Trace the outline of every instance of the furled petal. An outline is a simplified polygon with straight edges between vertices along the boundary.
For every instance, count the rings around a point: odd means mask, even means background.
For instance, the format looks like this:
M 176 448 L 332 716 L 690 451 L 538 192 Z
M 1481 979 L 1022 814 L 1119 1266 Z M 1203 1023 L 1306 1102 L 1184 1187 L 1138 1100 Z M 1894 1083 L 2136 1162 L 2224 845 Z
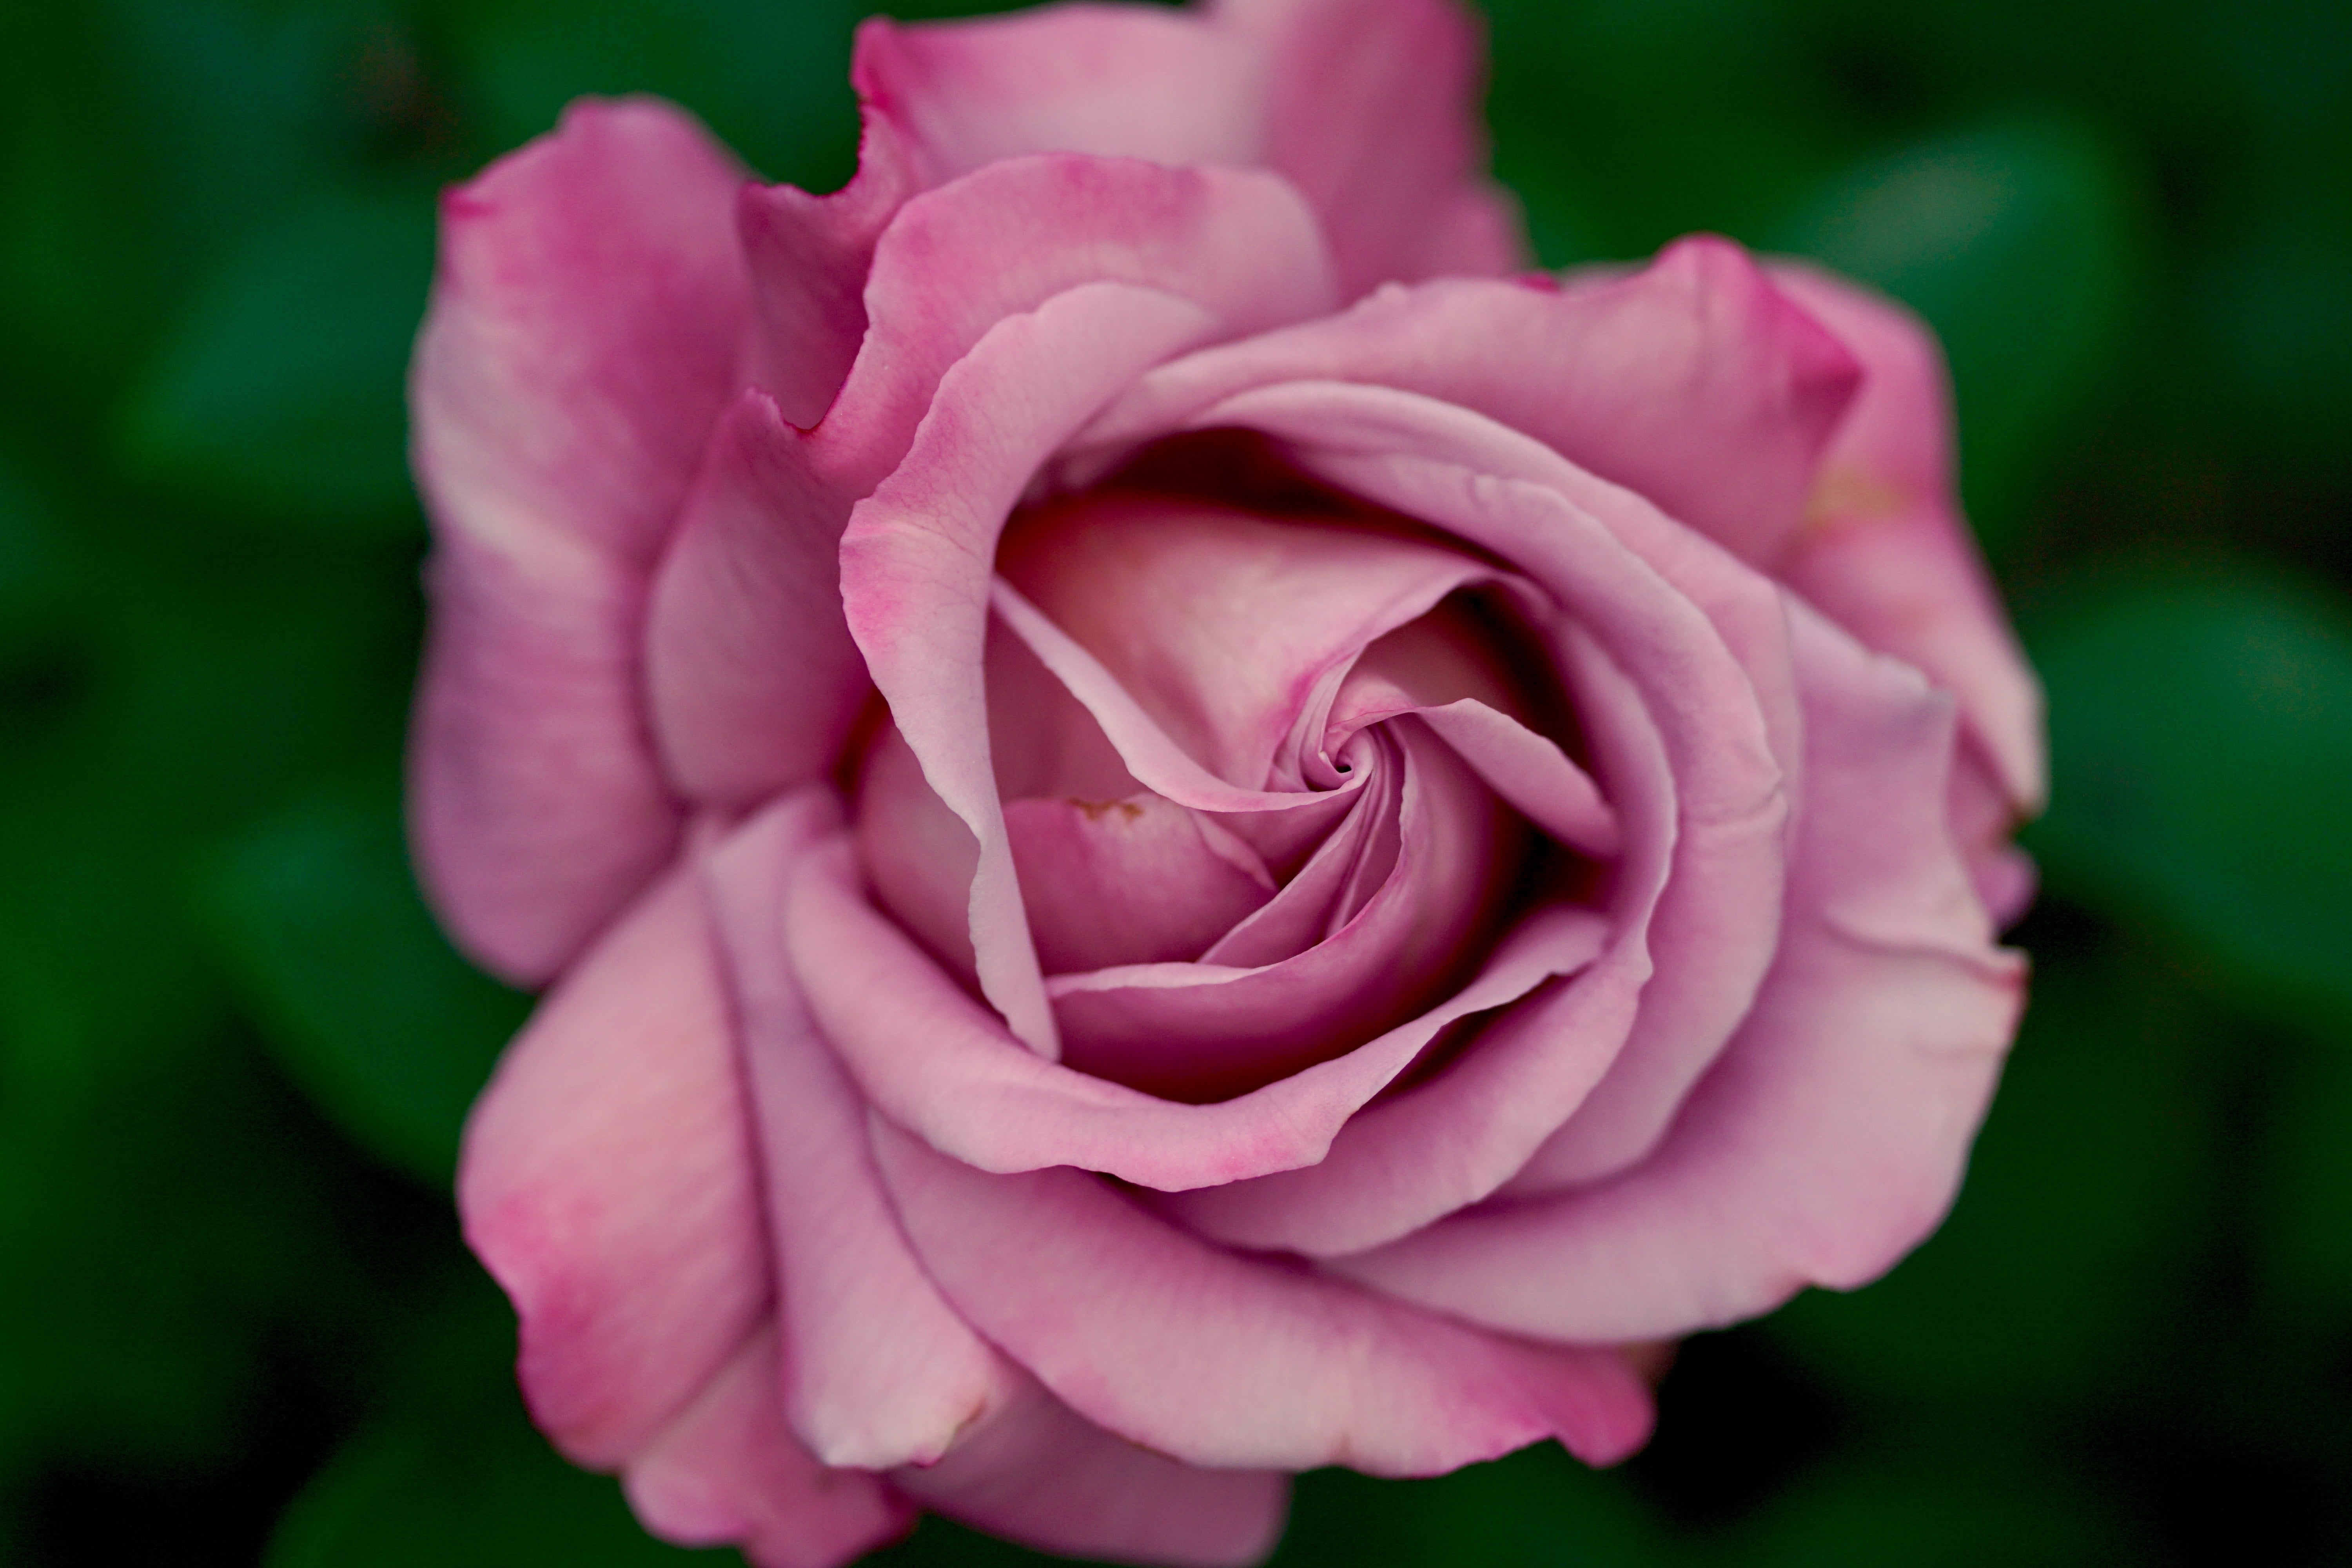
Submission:
M 1022 1171 L 1068 1163 L 1171 1192 L 1309 1164 L 1323 1156 L 1334 1133 L 1454 1019 L 1507 1004 L 1591 959 L 1593 944 L 1570 911 L 1530 917 L 1500 945 L 1483 972 L 1439 1007 L 1349 1053 L 1233 1100 L 1205 1106 L 1171 1102 L 1050 1062 L 1027 1050 L 863 897 L 845 841 L 805 855 L 787 899 L 784 936 L 809 1013 L 868 1102 L 944 1152 L 983 1170 Z
M 747 391 L 722 422 L 656 580 L 646 630 L 646 674 L 653 720 L 670 777 L 686 795 L 703 803 L 742 804 L 819 775 L 831 766 L 871 685 L 841 610 L 837 551 L 847 508 L 810 476 L 793 432 L 764 392 Z
M 1475 412 L 1404 392 L 1339 383 L 1299 383 L 1244 393 L 1197 413 L 1195 422 L 1258 428 L 1286 442 L 1295 462 L 1353 493 L 1447 529 L 1506 559 L 1584 627 L 1635 684 L 1664 742 L 1684 816 L 1674 868 L 1652 925 L 1653 955 L 1665 982 L 1646 994 L 1632 1038 L 1550 1151 L 1591 1176 L 1625 1167 L 1655 1143 L 1689 1087 L 1719 1052 L 1748 1009 L 1775 951 L 1790 817 L 1791 747 L 1802 733 L 1780 589 L 1633 494 L 1585 473 L 1547 447 Z
M 790 1384 L 766 1390 L 803 1441 L 827 1464 L 877 1470 L 936 1461 L 968 1426 L 1005 1405 L 1014 1393 L 1010 1368 L 945 1304 L 908 1250 L 871 1161 L 864 1106 L 814 1026 L 791 973 L 781 930 L 783 898 L 794 861 L 824 836 L 838 830 L 839 810 L 826 792 L 813 788 L 781 801 L 736 831 L 707 861 L 707 878 L 734 984 L 745 1067 L 756 1115 L 769 1230 L 777 1260 Z
M 1515 206 L 1483 179 L 1486 149 L 1477 110 L 1484 86 L 1484 47 L 1475 14 L 1447 0 L 1218 0 L 1210 13 L 1217 25 L 1251 39 L 1270 65 L 1263 162 L 1292 178 L 1321 212 L 1350 298 L 1386 279 L 1413 280 L 1447 273 L 1502 274 L 1524 265 L 1527 253 Z
M 750 1333 L 768 1303 L 769 1279 L 726 994 L 698 880 L 683 870 L 657 885 L 568 973 L 504 1056 L 467 1125 L 457 1192 L 468 1243 L 511 1298 L 520 1320 L 520 1375 L 535 1419 L 566 1453 L 586 1466 L 612 1467 L 632 1456 L 698 1392 Z
M 1328 815 L 1335 806 L 1334 799 L 1361 787 L 1362 773 L 1346 778 L 1337 790 L 1319 792 L 1236 784 L 1216 774 L 1173 738 L 1105 665 L 1000 576 L 991 584 L 989 599 L 996 616 L 1095 721 L 1130 778 L 1157 794 L 1190 808 L 1230 815 L 1293 811 Z
M 1077 1556 L 1197 1568 L 1236 1568 L 1264 1561 L 1279 1534 L 1287 1507 L 1288 1478 L 1277 1471 L 1189 1467 L 1108 1433 L 1076 1414 L 1024 1373 L 1016 1400 L 977 1427 L 940 1464 L 893 1472 L 895 1486 L 928 1507 L 1042 1550 Z
M 1778 569 L 1783 579 L 1866 644 L 1912 662 L 1958 698 L 1967 736 L 1988 758 L 2015 811 L 2038 811 L 2046 794 L 2040 687 L 2019 650 L 1956 500 L 1952 472 L 1953 427 L 1943 360 L 1930 331 L 1899 305 L 1802 263 L 1779 263 L 1772 268 L 1775 284 L 1838 335 L 1866 368 L 1866 380 L 1824 456 L 1804 531 L 1793 541 Z
M 686 1547 L 737 1544 L 755 1568 L 835 1568 L 901 1534 L 912 1521 L 912 1510 L 875 1475 L 822 1467 L 786 1430 L 778 1399 L 780 1374 L 773 1331 L 762 1325 L 685 1410 L 625 1468 L 625 1487 L 631 1505 L 651 1532 Z
M 1493 579 L 1494 568 L 1460 552 L 1367 531 L 1341 520 L 1274 520 L 1227 507 L 1160 497 L 1097 493 L 1024 513 L 1007 533 L 997 567 L 1022 597 L 1096 658 L 1167 735 L 1217 777 L 1246 790 L 1274 789 L 1276 757 L 1319 685 L 1337 677 L 1374 640 L 1421 616 L 1457 589 Z
M 919 1257 L 965 1317 L 1084 1416 L 1120 1435 L 1193 1464 L 1297 1468 L 1342 1462 L 1376 1475 L 1436 1474 L 1554 1436 L 1591 1463 L 1621 1459 L 1645 1438 L 1652 1415 L 1646 1388 L 1612 1352 L 1517 1343 L 1426 1315 L 1272 1260 L 1248 1259 L 1194 1239 L 1149 1215 L 1096 1177 L 1068 1168 L 996 1177 L 975 1171 L 877 1121 L 874 1133 L 881 1167 Z
M 1049 975 L 1129 963 L 1192 960 L 1274 894 L 1274 880 L 1255 853 L 1213 820 L 1148 793 L 1118 800 L 1032 799 L 1009 802 L 1005 811 L 1013 854 L 1044 970 Z
M 1648 931 L 1675 847 L 1675 791 L 1656 731 L 1626 679 L 1581 634 L 1570 634 L 1568 661 L 1575 700 L 1627 825 L 1627 846 L 1606 918 L 1587 915 L 1601 931 L 1593 965 L 1506 1009 L 1436 1075 L 1361 1110 L 1337 1135 L 1326 1158 L 1311 1166 L 1159 1198 L 1154 1206 L 1200 1234 L 1234 1246 L 1324 1256 L 1381 1245 L 1490 1194 L 1503 1185 L 1583 1100 L 1620 1054 L 1654 969 Z
M 1492 926 L 1498 890 L 1511 885 L 1506 868 L 1524 838 L 1474 773 L 1413 720 L 1398 721 L 1388 769 L 1402 774 L 1398 811 L 1385 865 L 1362 858 L 1360 885 L 1333 908 L 1325 939 L 1287 958 L 1251 970 L 1202 963 L 1135 964 L 1058 976 L 1047 984 L 1072 1067 L 1168 1097 L 1193 1100 L 1223 1099 L 1341 1054 L 1425 1005 Z
M 1632 1339 L 1675 1334 L 1764 1311 L 1808 1282 L 1849 1289 L 1875 1277 L 1931 1229 L 1949 1202 L 2016 1019 L 2023 969 L 2016 955 L 1998 951 L 1946 827 L 1944 798 L 1956 725 L 1951 703 L 1906 665 L 1867 654 L 1829 624 L 1805 613 L 1794 624 L 1808 712 L 1811 790 L 1780 955 L 1747 1025 L 1685 1106 L 1664 1143 L 1639 1167 L 1603 1184 L 1445 1219 L 1391 1246 L 1330 1265 L 1380 1289 L 1507 1331 L 1578 1338 Z
M 1743 251 L 1729 242 L 1703 236 L 1674 243 L 1643 271 L 1606 283 L 1563 290 L 1501 281 L 1449 280 L 1378 294 L 1343 314 L 1187 357 L 1146 377 L 1083 438 L 1110 445 L 1186 420 L 1191 412 L 1249 388 L 1287 381 L 1343 380 L 1420 394 L 1482 414 L 1542 442 L 1585 469 L 1632 489 L 1750 562 L 1769 566 L 1800 526 L 1822 450 L 1853 395 L 1860 372 L 1847 349 L 1778 291 Z
M 1175 296 L 1123 283 L 1088 283 L 997 325 L 946 376 L 908 460 L 856 509 L 842 547 L 843 594 L 852 633 L 932 788 L 970 827 L 980 847 L 969 907 L 981 987 L 1019 1037 L 1047 1055 L 1055 1052 L 1054 1027 L 1023 911 L 991 764 L 983 667 L 991 568 L 998 531 L 1039 463 L 1115 391 L 1148 365 L 1215 335 L 1223 323 L 1208 309 Z

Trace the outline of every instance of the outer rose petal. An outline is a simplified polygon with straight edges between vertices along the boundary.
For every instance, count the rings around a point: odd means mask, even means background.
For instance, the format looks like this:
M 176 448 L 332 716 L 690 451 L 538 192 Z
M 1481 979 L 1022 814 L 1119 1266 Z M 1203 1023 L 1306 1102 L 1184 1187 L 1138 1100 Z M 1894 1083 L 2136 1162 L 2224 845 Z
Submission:
M 1813 268 L 1783 261 L 1773 268 L 1774 283 L 1839 335 L 1867 369 L 1861 393 L 1826 451 L 1807 522 L 1777 569 L 1782 579 L 1869 646 L 1910 661 L 1958 697 L 1966 735 L 1983 753 L 2016 812 L 2038 812 L 2046 794 L 2042 691 L 2016 643 L 1954 497 L 1952 416 L 1942 356 L 1930 331 L 1899 305 Z
M 842 548 L 843 591 L 852 633 L 931 786 L 980 840 L 970 914 L 981 987 L 1019 1037 L 1045 1054 L 1055 1054 L 1055 1030 L 1020 900 L 991 764 L 982 667 L 990 573 L 997 533 L 1038 461 L 1142 367 L 1215 334 L 1219 320 L 1196 303 L 1132 285 L 1094 283 L 1063 293 L 1033 313 L 1003 321 L 946 377 L 909 459 L 857 508 Z
M 831 766 L 871 685 L 841 613 L 836 557 L 847 507 L 809 474 L 795 432 L 764 392 L 746 391 L 721 423 L 656 584 L 646 637 L 646 679 L 655 726 L 672 780 L 690 797 L 708 803 L 740 804 L 818 776 Z
M 814 460 L 854 499 L 864 495 L 902 461 L 949 369 L 1001 321 L 1083 284 L 1111 281 L 1159 289 L 1211 308 L 1223 321 L 1223 336 L 1256 331 L 1321 314 L 1336 302 L 1327 247 L 1298 194 L 1277 179 L 1250 171 L 1168 168 L 1131 159 L 1056 154 L 1020 157 L 983 168 L 907 203 L 877 241 L 864 298 L 870 323 L 848 377 L 818 430 Z
M 1654 1339 L 1766 1311 L 1808 1282 L 1849 1289 L 1877 1276 L 1935 1226 L 1949 1201 L 2016 1021 L 2023 971 L 2017 956 L 1997 949 L 1945 826 L 1945 790 L 1956 727 L 1950 703 L 1908 667 L 1868 653 L 1809 613 L 1795 620 L 1808 708 L 1811 785 L 1780 957 L 1738 1037 L 1685 1107 L 1665 1143 L 1639 1167 L 1603 1184 L 1444 1220 L 1395 1244 L 1328 1265 L 1387 1293 L 1512 1331 L 1580 1338 Z
M 1496 281 L 1447 279 L 1407 290 L 1385 290 L 1346 312 L 1186 357 L 1144 377 L 1081 439 L 1114 445 L 1188 419 L 1195 411 L 1246 390 L 1284 382 L 1340 380 L 1412 392 L 1479 413 L 1534 437 L 1590 472 L 1630 489 L 1753 563 L 1770 566 L 1801 524 L 1821 453 L 1855 390 L 1860 367 L 1840 342 L 1780 294 L 1743 250 L 1724 239 L 1700 236 L 1675 242 L 1634 275 L 1565 290 Z
M 853 77 L 870 110 L 903 134 L 921 180 L 935 184 L 998 159 L 1046 150 L 1135 156 L 1163 163 L 1272 167 L 1308 194 L 1330 235 L 1350 297 L 1384 279 L 1514 269 L 1526 253 L 1514 207 L 1480 175 L 1485 150 L 1475 120 L 1479 46 L 1471 19 L 1444 0 L 1232 0 L 1192 15 L 1140 5 L 1066 5 L 974 21 L 902 27 L 877 20 L 861 27 Z
M 813 788 L 778 803 L 730 836 L 707 863 L 711 897 L 728 951 L 758 1128 L 769 1224 L 781 1279 L 782 1334 L 791 1369 L 790 1387 L 766 1390 L 772 1403 L 782 1398 L 794 1432 L 826 1463 L 876 1470 L 938 1460 L 971 1424 L 1000 1411 L 1016 1393 L 1012 1370 L 943 1302 L 908 1247 L 868 1151 L 866 1110 L 811 1020 L 791 973 L 781 929 L 783 900 L 794 862 L 838 826 L 839 811 L 826 793 Z
M 765 1327 L 752 1336 L 689 1406 L 626 1466 L 624 1483 L 631 1505 L 649 1531 L 687 1547 L 738 1544 L 755 1568 L 835 1568 L 901 1534 L 912 1523 L 912 1510 L 869 1472 L 823 1468 L 785 1429 L 777 1395 L 781 1379 L 773 1332 Z
M 945 1292 L 972 1322 L 1082 1414 L 1121 1435 L 1195 1464 L 1303 1468 L 1340 1462 L 1379 1475 L 1437 1474 L 1554 1436 L 1590 1463 L 1612 1463 L 1640 1446 L 1653 1419 L 1647 1389 L 1612 1352 L 1528 1345 L 1480 1333 L 1269 1260 L 1248 1259 L 1200 1242 L 1152 1217 L 1095 1176 L 1066 1169 L 992 1177 L 933 1152 L 877 1120 L 876 1151 L 916 1248 Z
M 650 892 L 573 967 L 508 1050 L 468 1122 L 457 1193 L 468 1243 L 512 1299 L 521 1321 L 520 1374 L 535 1419 L 566 1453 L 584 1465 L 607 1468 L 629 1458 L 696 1393 L 747 1337 L 768 1302 L 769 1279 L 727 1001 L 700 891 L 692 874 L 678 873 Z
M 950 23 L 905 26 L 877 16 L 858 28 L 851 78 L 871 113 L 888 119 L 905 134 L 915 167 L 925 184 L 938 184 L 994 161 L 1033 153 L 1066 152 L 1141 158 L 1170 165 L 1246 166 L 1259 161 L 1265 64 L 1245 40 L 1185 13 L 1145 5 L 1077 4 Z
M 503 160 L 445 199 L 441 268 L 412 373 L 415 464 L 442 547 L 432 574 L 438 611 L 421 685 L 413 769 L 420 871 L 459 940 L 501 974 L 527 983 L 546 979 L 664 860 L 676 827 L 637 716 L 633 669 L 644 580 L 687 489 L 709 431 L 730 393 L 749 307 L 731 214 L 740 171 L 688 119 L 664 105 L 580 102 L 555 133 Z
M 899 134 L 887 121 L 868 115 L 859 148 L 857 172 L 848 185 L 828 195 L 815 195 L 789 185 L 746 184 L 738 195 L 737 220 L 751 288 L 756 329 L 751 342 L 748 379 L 774 397 L 785 419 L 803 429 L 816 425 L 845 378 L 868 324 L 862 297 L 878 237 L 906 200 L 919 188 Z
M 1515 204 L 1482 178 L 1486 152 L 1476 107 L 1483 93 L 1484 43 L 1474 14 L 1446 0 L 1217 0 L 1210 14 L 1215 25 L 1251 38 L 1270 63 L 1264 162 L 1291 177 L 1322 213 L 1349 298 L 1389 279 L 1412 280 L 1441 274 L 1502 274 L 1526 264 L 1528 252 Z
M 938 1465 L 893 1472 L 895 1485 L 927 1506 L 1045 1551 L 1139 1563 L 1234 1568 L 1264 1561 L 1280 1532 L 1286 1507 L 1289 1478 L 1272 1471 L 1200 1468 L 1181 1464 L 1093 1426 L 1024 1373 L 1015 1400 L 978 1426 Z

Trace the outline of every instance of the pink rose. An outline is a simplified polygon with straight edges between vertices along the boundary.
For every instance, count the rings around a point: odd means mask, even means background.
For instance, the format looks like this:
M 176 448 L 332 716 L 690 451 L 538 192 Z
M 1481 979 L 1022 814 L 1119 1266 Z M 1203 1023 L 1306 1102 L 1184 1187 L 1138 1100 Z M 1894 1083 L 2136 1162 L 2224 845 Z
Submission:
M 1429 1475 L 1550 1437 L 1602 1464 L 1644 1440 L 1651 1399 L 1624 1347 L 1762 1312 L 1803 1286 L 1871 1279 L 1931 1228 L 1949 1200 L 2018 1012 L 2021 965 L 1992 936 L 2031 893 L 2006 832 L 2041 796 L 2038 700 L 1955 509 L 1940 358 L 1911 317 L 1845 283 L 1695 237 L 1617 277 L 1524 277 L 1511 207 L 1478 174 L 1473 34 L 1444 0 L 1227 0 L 1198 14 L 1084 5 L 970 24 L 861 31 L 862 170 L 833 197 L 754 184 L 688 119 L 657 102 L 592 103 L 447 198 L 439 281 L 415 364 L 415 463 L 438 530 L 414 754 L 414 837 L 438 909 L 484 964 L 550 993 L 473 1115 L 459 1189 L 469 1237 L 521 1314 L 520 1375 L 540 1424 L 580 1464 L 620 1471 L 646 1525 L 678 1542 L 738 1542 L 762 1565 L 839 1563 L 932 1508 L 1050 1549 L 1160 1562 L 1246 1563 L 1270 1547 L 1294 1469 Z

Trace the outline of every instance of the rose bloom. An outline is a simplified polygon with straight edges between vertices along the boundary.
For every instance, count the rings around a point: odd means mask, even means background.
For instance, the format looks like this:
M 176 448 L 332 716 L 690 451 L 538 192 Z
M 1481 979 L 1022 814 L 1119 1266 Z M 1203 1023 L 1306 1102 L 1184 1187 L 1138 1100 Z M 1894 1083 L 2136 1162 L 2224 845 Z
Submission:
M 1475 32 L 1444 0 L 1228 0 L 1194 13 L 1096 5 L 859 34 L 860 172 L 834 196 L 754 183 L 683 113 L 654 101 L 591 102 L 446 199 L 439 274 L 413 373 L 416 467 L 436 528 L 413 761 L 414 841 L 433 902 L 469 953 L 515 983 L 552 987 L 472 1115 L 459 1184 L 467 1237 L 520 1313 L 520 1376 L 538 1423 L 579 1464 L 617 1471 L 651 1531 L 779 1565 L 841 1563 L 935 1510 L 1049 1550 L 1160 1563 L 1248 1563 L 1279 1534 L 1289 1472 L 1327 1465 L 1426 1476 L 1554 1437 L 1593 1464 L 1636 1449 L 1653 1419 L 1640 1347 L 1879 1275 L 1949 1203 L 2020 1008 L 2021 963 L 1993 942 L 2032 890 L 2008 829 L 2042 798 L 2039 703 L 1956 508 L 1941 359 L 1913 318 L 1851 284 L 1700 237 L 1622 273 L 1528 274 L 1512 206 L 1480 174 Z

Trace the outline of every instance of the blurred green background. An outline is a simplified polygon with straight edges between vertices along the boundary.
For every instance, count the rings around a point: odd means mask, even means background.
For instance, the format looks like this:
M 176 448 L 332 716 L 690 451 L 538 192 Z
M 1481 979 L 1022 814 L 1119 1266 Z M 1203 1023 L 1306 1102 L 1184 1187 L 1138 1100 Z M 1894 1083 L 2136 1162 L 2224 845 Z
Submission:
M 1858 1564 L 2352 1562 L 2352 8 L 2330 0 L 1495 0 L 1495 143 L 1548 264 L 1640 255 L 1694 227 L 1822 258 L 1913 301 L 1946 335 L 1958 380 L 1968 501 L 2051 690 L 2057 794 L 2031 836 L 2047 893 L 2018 936 L 2038 967 L 2032 1008 L 1954 1218 L 1884 1283 L 1685 1346 L 1651 1450 L 1607 1476 L 1540 1450 L 1431 1483 L 1307 1478 L 1285 1563 Z M 0 1561 L 28 1564 L 649 1563 L 681 1557 L 635 1531 L 611 1482 L 570 1471 L 530 1433 L 510 1386 L 511 1321 L 457 1242 L 446 1193 L 461 1110 L 527 1004 L 467 969 L 439 940 L 406 879 L 397 826 L 398 750 L 418 630 L 422 524 L 403 469 L 401 373 L 428 279 L 435 189 L 542 129 L 574 93 L 648 89 L 692 106 L 765 174 L 829 189 L 852 167 L 847 0 L 99 0 L 7 8 L 0 31 Z M 889 1561 L 1005 1563 L 1024 1555 L 932 1521 Z

